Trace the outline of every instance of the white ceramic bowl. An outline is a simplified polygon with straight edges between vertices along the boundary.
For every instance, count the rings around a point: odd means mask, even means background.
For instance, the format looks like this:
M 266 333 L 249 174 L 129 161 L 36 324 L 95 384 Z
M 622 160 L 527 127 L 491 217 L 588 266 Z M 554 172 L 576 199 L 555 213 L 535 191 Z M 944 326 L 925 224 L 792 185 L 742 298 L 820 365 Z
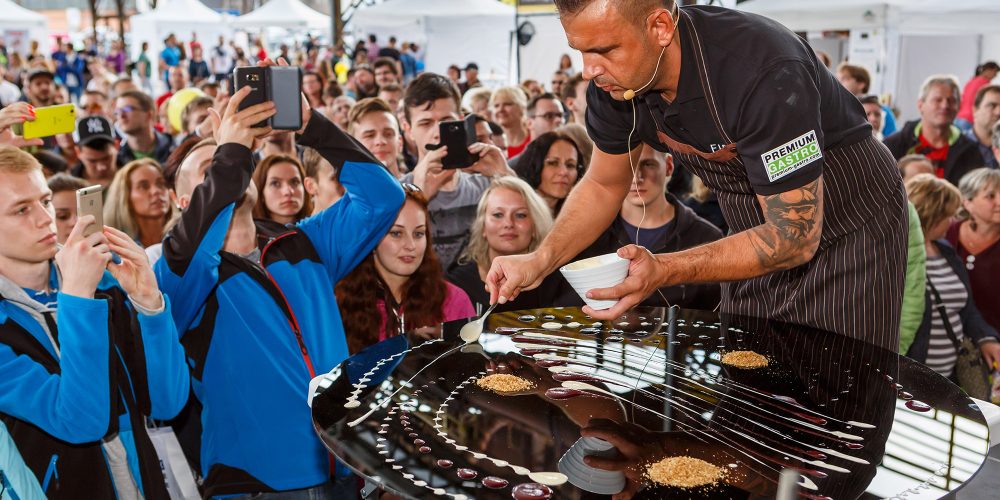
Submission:
M 585 464 L 583 460 L 586 455 L 600 455 L 607 456 L 609 451 L 612 455 L 616 452 L 608 443 L 594 438 L 581 438 L 567 451 L 559 461 L 558 466 L 559 471 L 566 475 L 571 483 L 578 488 L 601 495 L 613 495 L 622 491 L 626 483 L 626 478 L 622 472 L 608 471 L 591 467 Z M 593 447 L 594 442 L 601 442 L 604 446 Z M 608 447 L 599 451 L 593 448 L 603 448 Z
M 561 267 L 560 271 L 566 279 L 587 305 L 596 310 L 608 309 L 616 304 L 617 300 L 598 300 L 586 298 L 586 294 L 590 289 L 611 287 L 621 283 L 627 276 L 629 264 L 629 260 L 620 258 L 615 252 L 603 255 L 581 260 L 570 263 Z

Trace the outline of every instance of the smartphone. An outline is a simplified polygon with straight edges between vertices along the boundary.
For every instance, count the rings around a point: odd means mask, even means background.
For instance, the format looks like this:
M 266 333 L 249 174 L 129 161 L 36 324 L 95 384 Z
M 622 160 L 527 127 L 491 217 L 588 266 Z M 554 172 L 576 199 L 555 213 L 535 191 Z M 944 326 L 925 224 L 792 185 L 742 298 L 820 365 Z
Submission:
M 264 102 L 273 101 L 276 107 L 276 114 L 269 119 L 254 125 L 256 127 L 270 126 L 276 130 L 299 130 L 302 126 L 302 100 L 301 91 L 302 75 L 300 67 L 282 66 L 271 66 L 266 68 L 256 67 L 239 67 L 234 70 L 234 92 L 245 86 L 251 86 L 251 93 L 240 103 L 239 110 Z
M 86 215 L 90 215 L 94 216 L 95 222 L 87 226 L 83 231 L 83 236 L 85 237 L 103 230 L 104 226 L 103 221 L 103 187 L 99 185 L 94 185 L 76 190 L 77 212 L 77 217 L 82 217 Z M 121 264 L 121 258 L 117 253 L 111 252 L 112 260 L 115 264 Z
M 267 75 L 266 68 L 252 66 L 235 68 L 233 77 L 234 83 L 234 93 L 246 86 L 251 88 L 250 94 L 240 103 L 238 109 L 242 110 L 251 106 L 262 103 L 267 101 L 266 89 L 267 81 Z M 265 120 L 253 125 L 255 127 L 264 127 L 269 123 Z
M 76 190 L 77 212 L 78 218 L 87 215 L 91 215 L 95 217 L 95 222 L 87 226 L 84 230 L 83 235 L 88 236 L 99 231 L 103 230 L 103 199 L 102 197 L 103 187 L 99 185 L 94 185 Z
M 268 77 L 268 87 L 267 98 L 276 104 L 276 113 L 270 120 L 271 127 L 276 130 L 299 130 L 302 126 L 302 73 L 300 68 L 295 66 L 273 66 L 266 68 L 271 71 Z
M 76 123 L 75 108 L 73 103 L 35 108 L 36 116 L 34 121 L 12 125 L 13 134 L 19 135 L 26 139 L 42 138 L 59 134 L 72 133 L 75 129 Z
M 470 113 L 464 120 L 448 121 L 439 123 L 440 146 L 448 146 L 448 153 L 442 160 L 442 168 L 449 169 L 466 168 L 475 163 L 476 159 L 467 149 L 476 141 L 475 124 L 475 115 Z

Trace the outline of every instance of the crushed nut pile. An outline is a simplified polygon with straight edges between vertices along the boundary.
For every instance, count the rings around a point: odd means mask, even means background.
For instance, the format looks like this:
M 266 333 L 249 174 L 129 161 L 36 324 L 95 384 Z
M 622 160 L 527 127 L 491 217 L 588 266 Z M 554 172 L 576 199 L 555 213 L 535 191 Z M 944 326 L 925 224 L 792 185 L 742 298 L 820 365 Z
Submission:
M 533 388 L 534 384 L 526 379 L 516 376 L 508 374 L 491 374 L 480 378 L 476 381 L 478 386 L 491 391 L 499 393 L 508 393 L 525 391 Z
M 732 351 L 723 355 L 722 362 L 727 365 L 745 369 L 756 369 L 768 366 L 768 359 L 764 356 L 758 353 L 751 351 Z
M 660 485 L 684 488 L 692 488 L 715 483 L 723 477 L 725 470 L 703 460 L 686 456 L 669 457 L 649 465 L 646 470 L 646 478 Z

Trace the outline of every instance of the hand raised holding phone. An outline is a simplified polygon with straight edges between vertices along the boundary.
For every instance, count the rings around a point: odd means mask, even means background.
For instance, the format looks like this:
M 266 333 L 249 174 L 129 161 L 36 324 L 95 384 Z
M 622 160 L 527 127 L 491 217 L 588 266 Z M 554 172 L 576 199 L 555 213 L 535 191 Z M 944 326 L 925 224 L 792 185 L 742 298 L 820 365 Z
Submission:
M 271 132 L 271 127 L 254 127 L 255 123 L 268 119 L 276 113 L 274 102 L 264 102 L 254 105 L 242 110 L 238 110 L 240 104 L 251 92 L 250 87 L 243 87 L 233 95 L 221 116 L 216 110 L 210 109 L 209 119 L 212 121 L 213 135 L 220 146 L 227 143 L 235 143 L 252 149 L 254 140 L 265 136 Z
M 150 310 L 157 310 L 162 304 L 162 296 L 147 256 L 134 240 L 122 231 L 105 225 L 103 233 L 111 250 L 120 257 L 120 263 L 111 262 L 106 267 L 126 292 L 132 302 Z
M 107 266 L 112 257 L 107 237 L 100 231 L 85 236 L 88 227 L 97 222 L 93 215 L 83 215 L 78 219 L 65 244 L 57 253 L 55 258 L 62 277 L 62 293 L 83 298 L 92 298 Z

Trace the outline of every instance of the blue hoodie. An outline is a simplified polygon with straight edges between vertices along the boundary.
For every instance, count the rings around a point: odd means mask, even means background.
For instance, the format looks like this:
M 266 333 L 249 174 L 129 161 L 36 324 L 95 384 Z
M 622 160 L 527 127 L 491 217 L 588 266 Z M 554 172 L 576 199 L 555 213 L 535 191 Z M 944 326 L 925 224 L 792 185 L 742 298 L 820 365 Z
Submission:
M 354 268 L 376 245 L 394 221 L 405 197 L 400 185 L 366 149 L 320 114 L 313 112 L 307 128 L 297 143 L 314 148 L 338 170 L 347 194 L 330 208 L 291 227 L 258 220 L 259 259 L 252 259 L 222 250 L 237 205 L 250 182 L 254 166 L 250 149 L 234 143 L 219 146 L 204 183 L 198 186 L 180 220 L 164 241 L 164 253 L 154 266 L 161 288 L 173 298 L 173 311 L 191 369 L 194 392 L 202 404 L 201 464 L 204 496 L 292 490 L 318 485 L 330 479 L 330 458 L 313 429 L 306 399 L 310 378 L 335 367 L 349 355 L 334 292 L 335 283 Z

